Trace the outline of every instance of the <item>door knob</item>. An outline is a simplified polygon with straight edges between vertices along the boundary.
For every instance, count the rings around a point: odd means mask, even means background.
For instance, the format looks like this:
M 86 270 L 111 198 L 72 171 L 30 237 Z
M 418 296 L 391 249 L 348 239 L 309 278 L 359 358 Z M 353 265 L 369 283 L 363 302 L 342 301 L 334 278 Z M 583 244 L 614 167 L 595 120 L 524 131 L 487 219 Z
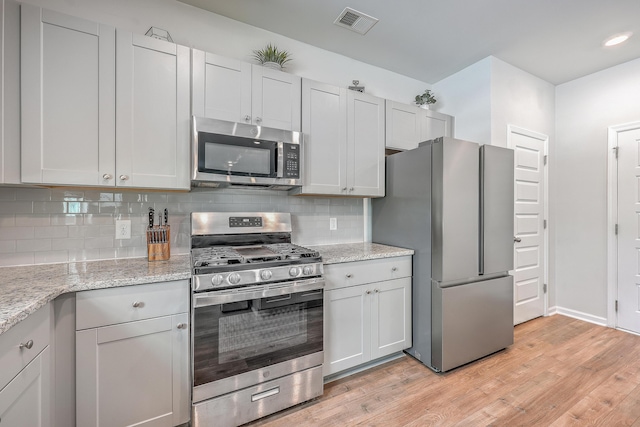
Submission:
M 514 236 L 514 242 L 521 242 L 521 238 L 517 237 Z

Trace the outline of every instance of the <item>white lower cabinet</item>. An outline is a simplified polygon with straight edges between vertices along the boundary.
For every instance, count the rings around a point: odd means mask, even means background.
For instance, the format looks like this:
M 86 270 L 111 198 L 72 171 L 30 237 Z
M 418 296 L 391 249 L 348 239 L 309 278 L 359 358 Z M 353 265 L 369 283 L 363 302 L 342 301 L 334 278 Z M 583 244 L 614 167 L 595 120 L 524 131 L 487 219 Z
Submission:
M 411 257 L 399 257 L 381 260 L 363 261 L 325 266 L 325 276 L 326 282 L 325 301 L 324 362 L 323 375 L 327 376 L 409 348 L 412 344 L 411 327 Z
M 91 291 L 78 293 L 76 299 L 77 325 L 95 324 L 95 319 L 100 319 L 104 325 L 76 331 L 76 417 L 78 426 L 176 426 L 188 421 L 190 414 L 188 280 L 164 283 Z M 99 313 L 89 309 L 107 302 L 112 305 L 114 313 L 120 313 L 123 322 L 117 324 L 117 319 L 108 317 L 108 313 Z M 177 295 L 171 302 L 158 296 Z
M 0 336 L 0 426 L 23 427 L 46 427 L 51 426 L 51 365 L 49 341 L 50 337 L 51 306 L 48 304 L 8 331 Z

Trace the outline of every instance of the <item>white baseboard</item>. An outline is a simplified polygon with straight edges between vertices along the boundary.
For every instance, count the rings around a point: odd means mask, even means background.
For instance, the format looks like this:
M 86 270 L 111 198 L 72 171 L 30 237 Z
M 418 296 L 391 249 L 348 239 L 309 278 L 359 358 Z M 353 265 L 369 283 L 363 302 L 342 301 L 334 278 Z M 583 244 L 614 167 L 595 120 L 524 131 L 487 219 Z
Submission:
M 590 314 L 566 308 L 554 306 L 548 309 L 548 315 L 561 314 L 573 318 L 581 320 L 598 325 L 607 327 L 607 318 L 605 317 L 594 316 Z

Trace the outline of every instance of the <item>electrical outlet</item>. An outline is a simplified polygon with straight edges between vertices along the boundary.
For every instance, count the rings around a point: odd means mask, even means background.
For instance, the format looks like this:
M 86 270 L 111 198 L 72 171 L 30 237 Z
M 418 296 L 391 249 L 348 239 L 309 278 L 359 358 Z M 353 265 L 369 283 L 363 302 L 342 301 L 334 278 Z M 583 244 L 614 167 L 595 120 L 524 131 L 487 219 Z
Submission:
M 330 230 L 337 230 L 337 218 L 330 218 Z
M 131 220 L 116 220 L 116 226 L 115 239 L 131 239 Z

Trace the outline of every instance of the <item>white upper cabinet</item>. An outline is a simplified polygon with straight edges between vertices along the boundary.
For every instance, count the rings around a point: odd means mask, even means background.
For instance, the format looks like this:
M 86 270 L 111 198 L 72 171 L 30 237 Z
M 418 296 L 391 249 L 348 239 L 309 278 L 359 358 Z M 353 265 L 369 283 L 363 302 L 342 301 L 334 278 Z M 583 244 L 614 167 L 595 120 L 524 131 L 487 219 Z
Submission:
M 384 100 L 368 95 L 325 84 L 304 79 L 302 85 L 302 131 L 305 137 L 304 148 L 304 186 L 292 192 L 299 194 L 340 195 L 366 197 L 384 196 Z
M 300 131 L 301 111 L 300 105 L 301 89 L 301 78 L 294 75 L 210 53 L 193 49 L 192 55 L 192 111 L 195 116 L 212 118 L 236 122 L 240 122 L 293 131 Z
M 418 107 L 399 103 L 394 101 L 386 100 L 386 147 L 391 149 L 402 150 L 408 150 L 417 147 L 422 138 L 421 134 L 422 128 L 421 123 L 422 109 Z
M 22 5 L 21 28 L 22 161 L 21 176 L 24 183 L 180 189 L 189 189 L 189 48 L 118 30 L 116 56 L 116 30 L 112 27 L 28 5 Z
M 20 183 L 20 52 L 20 7 L 18 3 L 12 0 L 0 0 L 0 112 L 0 183 L 11 184 Z
M 420 142 L 434 139 L 445 136 L 454 137 L 454 117 L 433 111 L 424 109 L 417 106 L 408 105 L 388 100 L 386 100 L 386 148 L 397 150 L 409 150 L 417 147 Z
M 104 179 L 115 175 L 115 28 L 24 4 L 21 10 L 21 32 L 22 166 L 21 171 L 22 181 L 28 183 L 94 185 L 115 185 L 113 179 Z
M 116 130 L 116 182 L 118 186 L 129 187 L 189 189 L 190 117 L 189 94 L 190 90 L 189 63 L 189 48 L 149 37 L 118 30 L 117 37 L 116 79 L 117 83 L 116 102 L 117 121 Z

